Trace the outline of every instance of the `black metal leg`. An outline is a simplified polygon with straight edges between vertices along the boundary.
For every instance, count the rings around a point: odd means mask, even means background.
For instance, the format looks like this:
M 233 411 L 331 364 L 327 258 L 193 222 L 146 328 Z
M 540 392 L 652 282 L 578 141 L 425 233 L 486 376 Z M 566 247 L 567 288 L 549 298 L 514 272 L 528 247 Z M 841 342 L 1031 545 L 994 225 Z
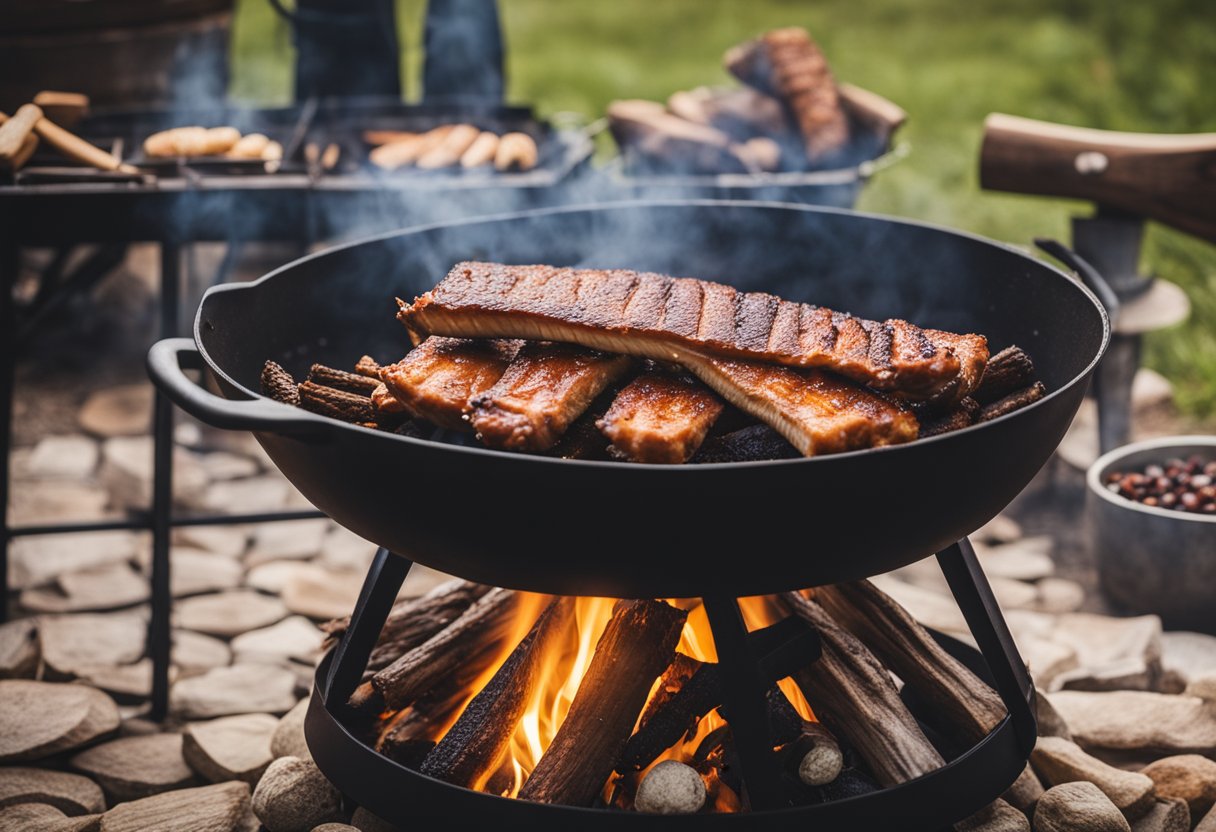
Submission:
M 398 593 L 412 565 L 411 561 L 380 547 L 377 552 L 364 582 L 349 624 L 335 651 L 325 688 L 325 704 L 332 711 L 334 706 L 344 705 L 359 684 L 373 649 Z
M 160 721 L 168 714 L 171 643 L 170 535 L 172 526 L 172 498 L 174 427 L 174 414 L 171 402 L 158 390 L 155 395 L 153 427 L 154 453 L 152 520 L 151 609 L 148 634 L 147 651 L 153 666 L 150 717 Z M 160 328 L 162 338 L 176 336 L 178 329 L 181 249 L 177 244 L 165 242 L 161 247 Z
M 938 562 L 975 640 L 989 667 L 998 692 L 1010 713 L 1021 748 L 1028 755 L 1035 745 L 1038 724 L 1034 712 L 1035 688 L 969 540 L 964 538 L 937 555 Z
M 742 777 L 751 809 L 758 810 L 778 808 L 786 804 L 782 791 L 780 770 L 771 739 L 765 697 L 770 684 L 762 672 L 757 658 L 749 647 L 747 630 L 736 599 L 727 597 L 705 597 L 704 602 L 720 664 L 722 668 L 723 698 L 730 715 L 733 739 L 743 768 Z
M 18 274 L 18 246 L 10 234 L 2 229 L 11 226 L 7 216 L 0 216 L 0 465 L 4 466 L 0 474 L 0 594 L 0 624 L 8 619 L 8 558 L 9 534 L 8 511 L 10 484 L 10 455 L 16 356 L 14 290 Z
M 1098 408 L 1099 453 L 1103 454 L 1129 442 L 1132 430 L 1132 388 L 1141 357 L 1141 336 L 1115 334 L 1095 373 L 1092 389 Z

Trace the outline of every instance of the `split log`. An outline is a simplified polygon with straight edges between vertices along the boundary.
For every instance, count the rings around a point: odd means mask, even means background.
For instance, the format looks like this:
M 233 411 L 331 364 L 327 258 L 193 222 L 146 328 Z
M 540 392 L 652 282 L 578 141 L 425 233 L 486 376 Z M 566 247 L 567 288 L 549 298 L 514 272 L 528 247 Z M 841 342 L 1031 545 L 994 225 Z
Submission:
M 958 740 L 973 745 L 989 734 L 1005 717 L 1006 709 L 998 694 L 965 666 L 951 655 L 900 605 L 867 580 L 816 588 L 815 597 L 834 619 L 856 636 L 913 690 L 941 714 L 939 729 Z
M 779 596 L 791 610 L 818 630 L 823 651 L 818 661 L 794 675 L 795 680 L 823 722 L 857 751 L 881 785 L 890 787 L 940 768 L 945 762 L 926 737 L 902 701 L 887 671 L 862 642 L 838 625 L 821 605 L 795 592 Z
M 618 601 L 612 617 L 598 641 L 593 657 L 562 725 L 520 792 L 521 798 L 539 802 L 589 806 L 596 799 L 614 768 L 656 678 L 670 665 L 687 613 L 657 600 Z
M 518 609 L 519 594 L 512 590 L 496 588 L 486 593 L 442 631 L 403 655 L 373 676 L 369 684 L 379 697 L 371 697 L 366 687 L 361 685 L 352 699 L 351 705 L 369 707 L 379 698 L 390 708 L 400 708 L 426 693 L 447 676 L 467 669 L 469 665 L 492 659 L 496 654 Z
M 420 769 L 422 773 L 467 788 L 480 789 L 497 770 L 528 704 L 534 695 L 545 660 L 568 633 L 573 618 L 575 598 L 563 597 L 551 602 L 528 633 L 481 691 L 473 698 L 453 726 L 426 757 Z
M 773 687 L 768 693 L 766 699 L 771 735 L 774 745 L 782 746 L 780 753 L 786 768 L 797 775 L 804 784 L 810 786 L 822 786 L 835 780 L 842 770 L 844 762 L 842 750 L 834 735 L 820 723 L 807 720 L 800 715 L 786 696 L 778 687 Z
M 376 750 L 395 761 L 412 768 L 419 766 L 435 746 L 444 725 L 455 715 L 455 711 L 466 701 L 467 684 L 459 679 L 443 684 L 396 714 L 385 723 L 375 746 Z
M 707 714 L 722 703 L 722 697 L 718 664 L 702 663 L 678 653 L 676 659 L 664 675 L 664 682 L 669 684 L 679 677 L 687 676 L 674 692 L 652 701 L 639 724 L 638 730 L 628 739 L 615 769 L 621 774 L 643 770 L 693 728 Z
M 1033 361 L 1022 349 L 1016 346 L 1010 346 L 991 356 L 985 367 L 981 381 L 972 395 L 980 404 L 988 404 L 1031 384 L 1035 373 Z
M 490 591 L 491 587 L 457 579 L 453 579 L 438 586 L 420 597 L 400 601 L 395 604 L 380 633 L 365 670 L 364 680 L 443 630 L 480 598 Z M 327 638 L 323 649 L 328 649 L 344 635 L 349 625 L 350 617 L 333 620 L 322 626 Z

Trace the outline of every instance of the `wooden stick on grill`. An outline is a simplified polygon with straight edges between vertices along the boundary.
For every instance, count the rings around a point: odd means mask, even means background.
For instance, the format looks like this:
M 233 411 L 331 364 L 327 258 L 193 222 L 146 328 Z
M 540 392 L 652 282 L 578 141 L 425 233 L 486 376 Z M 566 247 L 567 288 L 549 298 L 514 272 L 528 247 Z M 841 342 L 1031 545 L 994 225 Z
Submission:
M 990 733 L 1004 718 L 1006 710 L 998 694 L 961 663 L 948 654 L 918 622 L 896 602 L 868 581 L 863 581 L 816 588 L 815 598 L 832 617 L 873 650 L 887 666 L 924 698 L 942 715 L 942 729 L 973 745 Z
M 923 733 L 901 699 L 887 671 L 864 644 L 836 623 L 821 605 L 794 591 L 780 596 L 790 609 L 817 629 L 822 642 L 822 654 L 814 664 L 793 676 L 818 716 L 862 757 L 880 784 L 889 787 L 910 780 L 941 767 L 945 762 Z
M 496 771 L 539 681 L 543 661 L 567 632 L 573 617 L 574 597 L 562 597 L 551 602 L 529 632 L 486 685 L 470 702 L 454 725 L 422 763 L 421 773 L 469 788 L 481 788 L 489 777 Z
M 521 790 L 519 797 L 538 802 L 588 806 L 596 799 L 615 765 L 655 680 L 671 662 L 687 613 L 657 600 L 618 601 L 612 617 L 598 641 L 594 655 L 563 724 Z

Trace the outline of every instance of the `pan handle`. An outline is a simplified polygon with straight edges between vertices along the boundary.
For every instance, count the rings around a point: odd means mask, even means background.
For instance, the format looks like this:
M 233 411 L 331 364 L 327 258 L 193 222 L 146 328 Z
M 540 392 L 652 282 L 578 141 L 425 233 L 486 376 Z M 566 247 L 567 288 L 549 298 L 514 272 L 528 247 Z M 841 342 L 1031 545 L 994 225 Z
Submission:
M 1071 249 L 1058 241 L 1045 238 L 1035 238 L 1034 242 L 1039 249 L 1073 269 L 1079 276 L 1083 284 L 1093 291 L 1107 312 L 1112 330 L 1116 327 L 1120 311 L 1121 303 L 1117 295 L 1097 269 Z
M 294 407 L 265 399 L 231 400 L 210 393 L 186 376 L 184 369 L 203 369 L 202 357 L 191 338 L 169 338 L 155 343 L 149 351 L 146 364 L 149 375 L 155 386 L 180 408 L 206 424 L 223 429 L 273 433 L 305 439 L 319 438 L 327 432 L 325 422 L 319 417 Z

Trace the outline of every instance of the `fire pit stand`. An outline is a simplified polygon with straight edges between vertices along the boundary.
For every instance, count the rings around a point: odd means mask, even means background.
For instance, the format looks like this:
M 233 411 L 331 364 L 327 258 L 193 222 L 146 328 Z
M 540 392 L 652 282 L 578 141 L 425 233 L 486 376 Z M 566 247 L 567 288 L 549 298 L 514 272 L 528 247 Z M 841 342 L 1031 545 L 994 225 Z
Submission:
M 357 685 L 412 562 L 380 548 L 365 580 L 349 626 L 335 650 L 320 663 L 304 727 L 314 761 L 350 800 L 392 823 L 407 825 L 426 819 L 516 821 L 542 828 L 618 828 L 625 823 L 657 828 L 741 828 L 761 821 L 766 829 L 804 828 L 811 822 L 819 829 L 854 829 L 898 821 L 905 829 L 943 828 L 974 813 L 1000 795 L 1021 772 L 1035 743 L 1034 688 L 970 543 L 965 538 L 937 555 L 938 562 L 980 651 L 936 634 L 945 649 L 995 687 L 1009 712 L 988 736 L 937 770 L 909 782 L 866 795 L 809 806 L 790 806 L 781 795 L 777 758 L 769 738 L 763 698 L 770 682 L 761 666 L 780 653 L 776 666 L 792 670 L 818 658 L 818 635 L 794 617 L 766 629 L 766 642 L 781 640 L 776 650 L 760 657 L 754 633 L 749 636 L 736 599 L 725 596 L 705 597 L 704 602 L 720 661 L 727 669 L 721 676 L 740 757 L 742 779 L 753 811 L 734 815 L 657 816 L 536 803 L 469 790 L 423 775 L 373 750 L 344 725 L 352 713 L 346 702 Z

